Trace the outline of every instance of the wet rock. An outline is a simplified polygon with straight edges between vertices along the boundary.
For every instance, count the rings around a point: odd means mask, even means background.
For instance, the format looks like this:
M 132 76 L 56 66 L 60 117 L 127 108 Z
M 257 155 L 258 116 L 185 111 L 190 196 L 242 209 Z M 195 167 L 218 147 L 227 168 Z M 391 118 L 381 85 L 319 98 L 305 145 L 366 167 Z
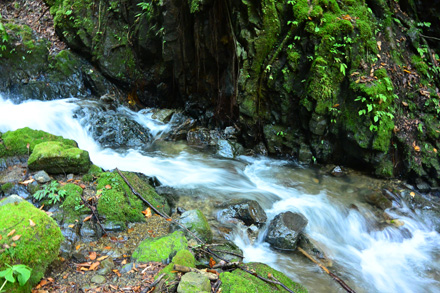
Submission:
M 220 212 L 221 217 L 233 218 L 241 220 L 244 224 L 248 226 L 255 225 L 260 227 L 266 223 L 267 219 L 266 213 L 262 208 L 257 201 L 253 200 L 243 199 L 233 199 L 221 204 L 221 206 L 227 206 L 227 209 Z
M 313 256 L 318 259 L 323 264 L 327 267 L 331 267 L 333 264 L 331 259 L 327 257 L 323 250 L 318 242 L 316 242 L 303 233 L 302 233 L 298 240 L 298 246 L 305 250 L 308 254 Z
M 122 274 L 124 274 L 129 272 L 133 269 L 134 268 L 132 267 L 136 265 L 133 263 L 128 263 L 126 264 L 125 264 L 119 272 Z
M 307 164 L 311 162 L 313 157 L 313 154 L 309 146 L 305 144 L 301 144 L 298 155 L 298 158 L 299 162 Z
M 81 240 L 84 242 L 89 242 L 96 241 L 99 237 L 99 236 L 96 229 L 97 229 L 96 224 L 91 221 L 87 221 L 82 224 L 80 231 Z
M 236 128 L 232 126 L 229 126 L 224 129 L 224 135 L 226 139 L 236 138 L 237 130 Z
M 74 250 L 76 241 L 78 240 L 77 228 L 77 224 L 72 228 L 68 226 L 71 224 L 66 223 L 60 226 L 63 237 L 65 238 L 61 244 L 60 251 L 61 256 L 65 258 L 70 258 Z
M 331 171 L 330 174 L 335 177 L 341 177 L 346 176 L 346 172 L 344 172 L 342 168 L 339 166 L 334 167 Z
M 280 214 L 275 217 L 270 223 L 265 241 L 271 244 L 271 246 L 277 249 L 284 250 L 295 250 L 296 248 L 298 239 L 302 232 L 305 228 L 308 222 L 308 221 L 302 214 L 298 213 L 293 213 L 289 211 Z
M 380 192 L 379 192 L 370 191 L 370 192 L 365 194 L 364 197 L 365 201 L 370 204 L 374 206 L 383 210 L 384 210 L 391 207 L 392 206 L 392 202 L 384 195 Z
M 211 284 L 207 276 L 202 275 L 194 272 L 190 272 L 183 275 L 179 283 L 177 290 L 178 293 L 189 293 L 198 292 L 202 293 L 207 292 L 207 293 L 211 292 Z
M 101 265 L 101 269 L 97 271 L 97 274 L 101 275 L 105 275 L 111 273 L 112 269 L 116 266 L 115 265 L 113 261 L 113 258 L 109 257 L 107 258 L 101 262 L 100 267 Z
M 178 126 L 173 129 L 168 137 L 168 139 L 173 140 L 187 140 L 188 132 L 189 130 L 193 128 L 195 124 L 195 120 L 191 118 L 187 118 L 184 122 L 178 124 Z M 174 121 L 174 116 L 173 119 Z
M 210 131 L 206 128 L 197 128 L 192 130 L 188 131 L 187 136 L 187 140 L 188 144 L 197 146 L 201 146 L 208 145 L 212 144 Z
M 153 112 L 152 118 L 157 120 L 163 123 L 169 123 L 176 110 L 172 109 L 154 109 Z
M 32 183 L 26 187 L 20 184 L 15 184 L 8 190 L 7 194 L 16 194 L 23 198 L 27 200 L 31 195 L 28 189 L 36 185 L 31 185 Z M 37 191 L 39 188 L 39 186 L 37 186 Z
M 217 143 L 217 154 L 225 158 L 236 158 L 236 157 L 241 155 L 244 153 L 244 149 L 242 145 L 236 142 L 231 141 L 222 139 L 219 139 Z
M 97 274 L 98 275 L 94 275 L 91 279 L 91 282 L 97 284 L 101 284 L 105 282 L 106 282 L 106 278 L 104 276 Z
M 1 206 L 12 203 L 18 203 L 24 201 L 24 199 L 16 194 L 13 194 L 5 198 L 0 201 L 0 206 Z
M 110 232 L 117 232 L 124 231 L 125 229 L 124 225 L 123 225 L 119 222 L 106 221 L 105 223 L 101 223 L 105 231 Z
M 43 184 L 48 182 L 52 180 L 51 179 L 47 173 L 43 170 L 41 170 L 39 171 L 33 175 L 33 177 L 38 183 Z
M 415 183 L 416 186 L 419 191 L 425 193 L 430 191 L 431 189 L 431 187 L 427 182 L 420 178 L 417 178 L 416 182 Z
M 44 142 L 36 145 L 28 161 L 28 167 L 32 170 L 44 170 L 49 173 L 56 174 L 71 172 L 74 173 L 85 173 L 89 170 L 91 163 L 88 152 L 61 142 L 52 141 L 50 142 Z
M 197 209 L 198 210 L 190 210 L 183 213 L 180 217 L 178 221 L 189 230 L 202 240 L 208 243 L 212 242 L 212 237 L 213 237 L 211 229 L 208 222 L 206 218 L 201 211 Z M 178 230 L 183 229 L 179 226 L 174 225 L 171 229 Z M 189 237 L 191 236 L 187 235 Z
M 238 261 L 242 261 L 244 257 L 243 256 L 243 252 L 236 244 L 231 241 L 226 240 L 225 242 L 221 243 L 215 243 L 215 246 L 213 246 L 213 249 L 215 249 L 215 253 L 222 259 L 226 260 L 230 262 Z M 205 255 L 198 255 L 197 258 L 198 262 L 206 266 L 209 266 L 209 263 L 211 255 L 207 255 L 203 254 Z M 196 247 L 198 244 L 196 241 L 194 244 Z
M 317 135 L 320 136 L 324 135 L 327 125 L 327 120 L 328 120 L 326 116 L 313 113 L 311 118 L 309 122 L 309 128 L 312 133 Z
M 263 145 L 265 144 L 261 142 L 255 146 L 253 150 L 255 153 L 255 154 L 259 155 L 266 156 L 268 155 L 268 151 L 265 145 Z
M 158 238 L 148 238 L 142 241 L 133 253 L 131 258 L 135 261 L 142 262 L 154 261 L 163 263 L 168 264 L 177 253 L 178 251 L 183 250 L 188 248 L 187 244 L 187 240 L 184 235 L 182 231 L 175 231 L 174 233 Z

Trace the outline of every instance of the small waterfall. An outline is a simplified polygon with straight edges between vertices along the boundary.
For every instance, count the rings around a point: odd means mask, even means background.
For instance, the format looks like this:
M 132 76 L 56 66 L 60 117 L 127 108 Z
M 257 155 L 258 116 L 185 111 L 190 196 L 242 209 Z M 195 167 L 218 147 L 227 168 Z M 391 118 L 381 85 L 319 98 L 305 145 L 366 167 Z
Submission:
M 393 217 L 403 222 L 404 226 L 379 225 L 380 219 L 367 204 L 358 201 L 359 186 L 372 179 L 361 177 L 351 182 L 328 176 L 317 178 L 315 170 L 293 166 L 289 162 L 264 158 L 241 157 L 237 160 L 224 160 L 174 142 L 176 148 L 172 153 L 162 149 L 116 148 L 104 147 L 93 139 L 94 116 L 118 115 L 148 129 L 154 145 L 156 139 L 169 130 L 169 125 L 153 120 L 149 111 L 134 112 L 124 107 L 108 110 L 97 102 L 73 99 L 50 101 L 28 101 L 16 104 L 0 96 L 0 132 L 26 127 L 42 130 L 76 140 L 81 148 L 88 150 L 92 161 L 105 169 L 119 168 L 123 170 L 141 172 L 149 176 L 155 176 L 165 185 L 182 191 L 191 190 L 193 194 L 203 198 L 215 200 L 239 197 L 258 200 L 271 219 L 283 211 L 301 212 L 309 221 L 306 231 L 310 238 L 317 242 L 327 255 L 335 264 L 334 268 L 352 287 L 361 292 L 440 292 L 439 235 L 423 217 L 407 208 L 404 204 L 387 212 Z M 312 292 L 342 292 L 340 288 L 314 265 L 295 254 L 288 254 L 272 250 L 262 236 L 252 245 L 245 234 L 237 230 L 233 236 L 234 240 L 244 251 L 246 261 L 259 261 L 267 263 L 283 271 L 294 279 L 304 284 Z M 357 208 L 349 208 L 354 204 Z

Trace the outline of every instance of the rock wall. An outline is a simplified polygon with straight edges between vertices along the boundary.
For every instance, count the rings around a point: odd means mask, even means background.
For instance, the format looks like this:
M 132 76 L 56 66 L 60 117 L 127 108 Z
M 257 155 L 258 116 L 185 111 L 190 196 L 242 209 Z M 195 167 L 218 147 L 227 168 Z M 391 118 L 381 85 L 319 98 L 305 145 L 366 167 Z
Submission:
M 294 156 L 304 163 L 318 162 L 323 163 L 334 162 L 368 170 L 381 177 L 401 176 L 413 179 L 413 183 L 437 187 L 440 170 L 437 151 L 440 126 L 437 117 L 440 109 L 438 45 L 435 40 L 439 32 L 434 23 L 438 18 L 438 0 L 426 7 L 421 1 L 292 0 L 288 1 L 267 0 L 253 1 L 207 0 L 115 1 L 85 0 L 48 0 L 58 34 L 75 50 L 88 58 L 104 75 L 127 91 L 129 100 L 149 106 L 186 108 L 186 112 L 213 126 L 236 125 L 241 131 L 241 140 L 248 148 L 264 140 L 270 154 Z

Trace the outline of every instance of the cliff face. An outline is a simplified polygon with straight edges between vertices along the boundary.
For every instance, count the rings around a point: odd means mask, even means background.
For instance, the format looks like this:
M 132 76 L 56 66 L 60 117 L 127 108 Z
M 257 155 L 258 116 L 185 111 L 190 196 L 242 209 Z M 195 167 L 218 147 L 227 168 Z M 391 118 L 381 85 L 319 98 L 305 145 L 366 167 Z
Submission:
M 240 127 L 242 140 L 248 146 L 264 140 L 270 153 L 291 155 L 305 162 L 336 162 L 369 170 L 383 177 L 402 176 L 411 179 L 420 186 L 438 187 L 440 125 L 437 117 L 440 110 L 438 41 L 440 2 L 370 0 L 366 1 L 342 0 L 256 0 L 166 0 L 150 1 L 128 0 L 110 1 L 88 0 L 46 0 L 54 19 L 57 32 L 75 50 L 90 59 L 105 76 L 126 90 L 130 101 L 150 106 L 183 107 L 189 113 L 212 125 L 224 126 L 233 123 Z

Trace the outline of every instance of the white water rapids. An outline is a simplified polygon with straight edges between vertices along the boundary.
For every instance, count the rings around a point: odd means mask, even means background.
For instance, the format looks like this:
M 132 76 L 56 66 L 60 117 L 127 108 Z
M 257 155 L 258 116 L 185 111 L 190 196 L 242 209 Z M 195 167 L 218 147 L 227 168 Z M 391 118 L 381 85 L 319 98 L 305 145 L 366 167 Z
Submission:
M 80 101 L 75 99 L 51 101 L 29 101 L 16 104 L 0 96 L 0 132 L 26 127 L 42 130 L 76 140 L 81 148 L 87 150 L 93 163 L 105 169 L 118 168 L 122 170 L 141 172 L 149 176 L 156 176 L 162 184 L 193 195 L 208 198 L 220 198 L 243 197 L 257 200 L 266 211 L 269 219 L 284 211 L 300 212 L 309 220 L 306 232 L 334 263 L 333 270 L 354 289 L 359 292 L 440 292 L 440 236 L 427 220 L 404 206 L 400 208 L 401 213 L 387 212 L 404 223 L 401 228 L 388 225 L 378 228 L 376 216 L 368 205 L 357 201 L 359 188 L 375 185 L 375 180 L 367 177 L 355 176 L 347 180 L 324 176 L 317 179 L 315 170 L 296 167 L 284 161 L 261 158 L 241 157 L 236 160 L 222 159 L 189 147 L 182 143 L 174 143 L 173 151 L 157 148 L 150 152 L 146 150 L 117 150 L 99 147 L 88 131 L 90 127 L 86 118 L 75 118 L 74 111 L 83 105 L 93 106 L 93 102 Z M 273 250 L 260 239 L 252 245 L 244 235 L 236 232 L 234 240 L 244 251 L 246 261 L 258 261 L 266 263 L 282 271 L 308 288 L 310 292 L 345 292 L 317 267 L 298 254 L 281 253 Z M 151 119 L 150 114 L 133 112 L 125 108 L 116 109 L 149 129 L 155 138 L 168 130 L 168 126 Z M 357 208 L 348 208 L 354 202 Z

